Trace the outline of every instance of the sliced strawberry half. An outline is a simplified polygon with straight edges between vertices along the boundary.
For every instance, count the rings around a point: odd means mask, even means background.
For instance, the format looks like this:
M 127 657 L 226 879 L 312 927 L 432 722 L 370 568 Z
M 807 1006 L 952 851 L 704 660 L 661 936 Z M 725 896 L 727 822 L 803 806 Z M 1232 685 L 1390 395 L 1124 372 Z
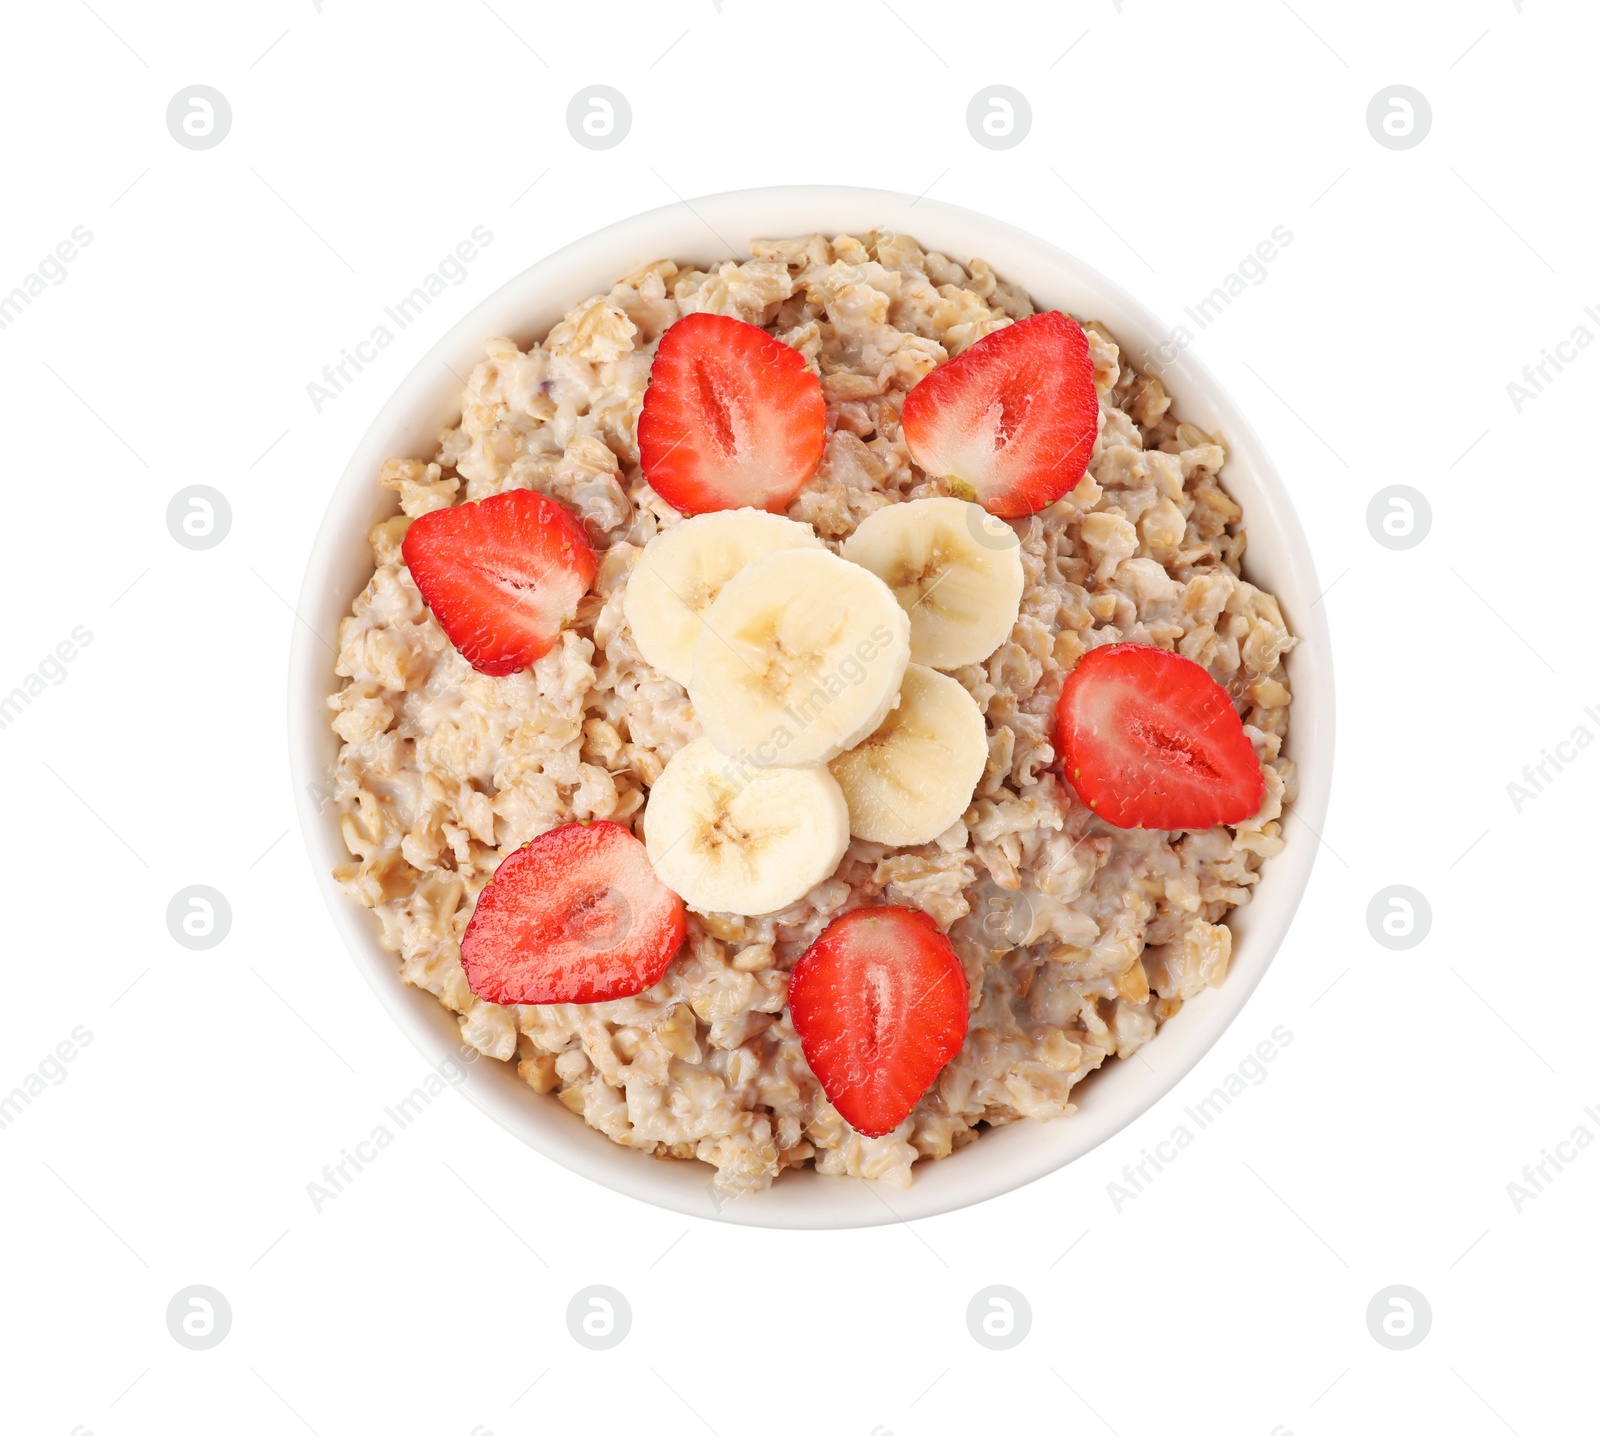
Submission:
M 558 502 L 531 491 L 518 489 L 421 515 L 409 526 L 402 544 L 403 557 L 422 596 L 448 638 L 477 671 L 502 677 L 525 668 L 552 648 L 562 628 L 571 622 L 596 572 L 596 557 L 578 520 Z
M 695 312 L 678 320 L 664 332 L 654 358 L 637 428 L 641 465 L 649 484 L 679 512 L 693 514 L 748 506 L 781 512 L 816 469 L 824 451 L 826 411 L 819 378 L 808 369 L 800 352 L 755 326 L 730 317 Z
M 788 994 L 789 1009 L 807 1061 L 831 1103 L 854 1129 L 869 1137 L 885 1136 L 902 1122 L 962 1045 L 968 1026 L 968 989 L 962 966 L 947 938 L 928 915 L 901 906 L 860 907 L 834 920 L 794 966 Z
M 989 334 L 925 376 L 907 394 L 902 409 L 902 431 L 913 460 L 931 477 L 946 480 L 957 495 L 976 501 L 992 514 L 1013 519 L 1041 510 L 1078 485 L 1092 455 L 1099 425 L 1099 408 L 1087 338 L 1077 322 L 1056 310 L 1033 315 Z
M 684 942 L 686 921 L 683 902 L 656 878 L 642 842 L 617 823 L 600 821 L 563 825 L 532 840 L 503 861 L 481 894 L 460 945 L 468 986 L 480 999 L 499 1004 L 595 1003 L 636 995 L 659 981 Z
M 1114 827 L 1168 830 L 1199 829 L 1245 821 L 1260 811 L 1265 785 L 1255 751 L 1227 694 L 1202 666 L 1179 654 L 1149 645 L 1120 643 L 1090 650 L 1066 679 L 1057 707 L 1057 746 L 1064 775 L 1085 804 Z

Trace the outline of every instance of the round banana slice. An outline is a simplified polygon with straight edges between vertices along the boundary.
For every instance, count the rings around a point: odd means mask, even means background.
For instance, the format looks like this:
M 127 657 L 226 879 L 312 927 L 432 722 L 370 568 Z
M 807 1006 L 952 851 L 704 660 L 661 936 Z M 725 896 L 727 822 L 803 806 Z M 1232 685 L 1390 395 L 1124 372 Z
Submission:
M 839 785 L 826 768 L 759 768 L 724 755 L 705 737 L 684 747 L 670 760 L 651 790 L 642 819 L 646 850 L 657 877 L 689 905 L 702 911 L 759 916 L 782 910 L 833 874 L 849 842 L 849 813 Z
M 704 615 L 687 691 L 706 734 L 721 752 L 758 767 L 823 764 L 874 731 L 895 702 L 910 652 L 910 621 L 890 591 L 874 574 L 821 548 L 777 551 L 753 562 L 729 581 Z
M 963 816 L 984 770 L 988 756 L 985 722 L 976 702 L 956 679 L 914 663 L 906 669 L 898 704 L 873 734 L 829 765 L 845 796 L 852 836 L 901 847 L 931 841 Z
M 702 627 L 702 617 L 730 579 L 750 562 L 780 549 L 824 547 L 810 526 L 761 509 L 744 508 L 706 513 L 674 524 L 649 542 L 633 568 L 622 604 L 640 653 L 652 665 L 687 688 L 691 676 L 694 646 Z
M 1018 537 L 1008 524 L 974 504 L 954 497 L 934 497 L 892 504 L 867 517 L 841 547 L 841 557 L 869 569 L 886 583 L 911 619 L 911 661 L 941 669 L 952 669 L 987 658 L 1009 635 L 1018 615 L 1024 580 Z

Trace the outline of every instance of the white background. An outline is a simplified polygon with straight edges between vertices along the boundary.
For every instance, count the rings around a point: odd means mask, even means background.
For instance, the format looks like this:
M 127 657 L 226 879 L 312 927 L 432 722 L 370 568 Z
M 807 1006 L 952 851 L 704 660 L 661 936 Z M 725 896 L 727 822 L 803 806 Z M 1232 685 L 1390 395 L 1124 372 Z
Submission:
M 1600 353 L 1588 349 L 1519 414 L 1505 387 L 1600 304 L 1592 178 L 1595 14 L 1575 0 L 1002 3 L 573 5 L 269 0 L 248 6 L 80 2 L 7 8 L 2 293 L 80 224 L 94 239 L 0 336 L 5 407 L 6 595 L 0 690 L 9 690 L 78 624 L 94 639 L 0 736 L 9 874 L 0 1092 L 82 1025 L 93 1041 L 0 1135 L 5 1213 L 0 1428 L 24 1433 L 520 1433 L 549 1430 L 1160 1433 L 1555 1432 L 1589 1427 L 1599 1150 L 1590 1147 L 1517 1212 L 1506 1187 L 1600 1103 L 1593 1025 L 1592 815 L 1600 754 L 1590 748 L 1518 814 L 1506 786 L 1600 702 L 1591 656 L 1596 474 L 1589 432 Z M 452 1093 L 317 1214 L 305 1188 L 419 1079 L 424 1063 L 384 1015 L 334 938 L 294 827 L 283 731 L 289 608 L 332 481 L 386 394 L 456 317 L 539 256 L 616 218 L 684 196 L 791 180 L 884 185 L 981 209 L 1050 238 L 1125 284 L 1173 325 L 1279 224 L 1294 241 L 1196 343 L 1273 451 L 1313 540 L 1336 645 L 1340 735 L 1333 815 L 1304 909 L 1264 984 L 1210 1056 L 1146 1117 L 1083 1160 L 1019 1193 L 912 1228 L 788 1235 L 686 1219 L 610 1195 L 525 1149 Z M 495 236 L 466 277 L 318 415 L 305 387 L 478 224 Z M 1280 1023 L 1295 1036 L 1269 1073 L 1119 1214 L 1106 1186 Z M 585 1351 L 566 1332 L 567 1300 L 595 1282 L 626 1293 L 634 1326 L 612 1352 Z M 167 935 L 167 901 L 195 882 L 226 893 L 234 922 L 220 947 L 191 953 Z M 633 131 L 608 152 L 580 148 L 563 121 L 570 96 L 599 82 L 629 97 Z M 168 536 L 167 501 L 196 482 L 228 495 L 233 527 L 220 547 L 192 553 Z M 967 1334 L 968 1299 L 995 1282 L 1026 1293 L 1034 1325 L 1020 1346 L 993 1353 Z M 1421 946 L 1391 953 L 1368 935 L 1367 902 L 1395 882 L 1426 893 L 1434 923 Z M 1013 150 L 985 150 L 966 131 L 967 101 L 994 82 L 1030 98 L 1034 128 Z M 1426 541 L 1392 553 L 1368 534 L 1367 502 L 1393 482 L 1420 488 L 1434 509 Z M 225 142 L 197 153 L 168 134 L 167 102 L 195 82 L 222 90 L 234 114 Z M 188 1351 L 167 1333 L 169 1298 L 196 1282 L 226 1294 L 233 1326 L 213 1350 Z M 1364 121 L 1371 96 L 1397 82 L 1428 96 L 1433 129 L 1409 151 L 1378 145 Z M 1422 1344 L 1396 1353 L 1368 1334 L 1367 1302 L 1393 1283 L 1425 1293 L 1433 1324 Z

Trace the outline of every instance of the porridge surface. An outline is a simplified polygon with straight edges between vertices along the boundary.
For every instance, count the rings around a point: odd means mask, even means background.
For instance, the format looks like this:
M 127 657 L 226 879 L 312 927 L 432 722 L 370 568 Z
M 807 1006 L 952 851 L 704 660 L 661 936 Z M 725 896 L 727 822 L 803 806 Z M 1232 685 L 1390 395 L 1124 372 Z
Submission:
M 1100 435 L 1085 479 L 1047 510 L 1016 522 L 1026 580 L 1013 631 L 987 661 L 952 671 L 984 712 L 989 760 L 965 815 L 931 843 L 899 849 L 854 838 L 836 871 L 785 911 L 757 919 L 689 909 L 687 945 L 659 983 L 636 997 L 584 1006 L 494 1006 L 468 990 L 458 947 L 478 894 L 504 858 L 535 836 L 571 820 L 609 819 L 637 830 L 652 782 L 701 728 L 684 689 L 640 657 L 622 608 L 628 573 L 647 541 L 680 518 L 641 478 L 635 433 L 656 340 L 681 315 L 703 310 L 756 323 L 800 351 L 821 376 L 829 427 L 822 465 L 786 511 L 834 549 L 881 506 L 945 492 L 910 462 L 898 419 L 905 393 L 937 364 L 1034 309 L 1028 297 L 977 259 L 963 265 L 894 234 L 754 241 L 751 259 L 699 270 L 660 260 L 578 305 L 530 351 L 493 338 L 431 463 L 391 458 L 378 476 L 403 511 L 371 531 L 375 573 L 341 626 L 333 726 L 342 743 L 335 787 L 349 859 L 336 873 L 348 893 L 375 912 L 403 976 L 458 1013 L 463 1038 L 618 1142 L 658 1155 L 710 1162 L 724 1191 L 756 1191 L 796 1164 L 908 1185 L 913 1164 L 975 1141 L 980 1125 L 1071 1114 L 1071 1088 L 1110 1057 L 1128 1058 L 1190 997 L 1224 980 L 1231 950 L 1226 912 L 1247 900 L 1262 863 L 1281 849 L 1281 806 L 1294 797 L 1294 765 L 1280 754 L 1291 702 L 1282 660 L 1293 644 L 1275 599 L 1241 578 L 1241 512 L 1219 481 L 1224 448 L 1173 414 L 1160 382 L 1122 366 L 1114 336 L 1086 321 L 1101 409 Z M 1053 714 L 1064 677 L 1088 649 L 1118 641 L 1169 647 L 1203 665 L 1232 698 L 1264 770 L 1266 800 L 1250 822 L 1189 833 L 1114 829 L 1090 813 L 1054 769 Z M 789 970 L 834 916 L 879 901 L 921 909 L 947 931 L 964 968 L 972 1005 L 965 1044 L 903 1124 L 880 1139 L 859 1135 L 834 1111 L 808 1067 L 785 1006 Z M 581 518 L 600 562 L 595 584 L 556 646 L 528 670 L 498 679 L 475 672 L 435 624 L 400 556 L 409 521 L 431 510 L 521 487 L 559 499 Z

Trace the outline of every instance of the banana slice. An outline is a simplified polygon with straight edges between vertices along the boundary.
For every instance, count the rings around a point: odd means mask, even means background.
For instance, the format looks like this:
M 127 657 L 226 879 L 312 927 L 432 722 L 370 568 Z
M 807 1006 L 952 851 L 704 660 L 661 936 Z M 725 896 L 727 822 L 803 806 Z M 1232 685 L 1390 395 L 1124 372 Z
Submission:
M 759 768 L 724 755 L 705 737 L 684 747 L 670 760 L 650 792 L 643 819 L 646 850 L 657 877 L 689 905 L 702 911 L 761 916 L 783 909 L 833 874 L 850 840 L 848 808 L 838 783 L 825 767 Z
M 872 735 L 828 765 L 844 792 L 852 836 L 902 847 L 931 841 L 963 816 L 989 757 L 985 722 L 976 702 L 955 678 L 913 663 L 907 668 L 897 705 Z
M 691 676 L 694 646 L 702 627 L 702 617 L 730 578 L 754 560 L 779 549 L 824 547 L 810 526 L 764 510 L 743 508 L 703 514 L 674 524 L 649 542 L 630 575 L 622 606 L 640 652 L 649 663 L 687 688 Z
M 866 518 L 840 548 L 841 556 L 872 571 L 887 584 L 911 619 L 911 661 L 941 669 L 952 669 L 987 658 L 1008 636 L 1017 618 L 1024 582 L 1019 540 L 1008 524 L 974 504 L 952 497 L 935 497 L 888 505 Z
M 729 580 L 705 614 L 687 690 L 705 733 L 721 752 L 757 767 L 799 767 L 826 762 L 873 732 L 895 702 L 909 656 L 910 622 L 890 590 L 870 572 L 825 550 L 806 548 L 777 551 L 755 561 Z

